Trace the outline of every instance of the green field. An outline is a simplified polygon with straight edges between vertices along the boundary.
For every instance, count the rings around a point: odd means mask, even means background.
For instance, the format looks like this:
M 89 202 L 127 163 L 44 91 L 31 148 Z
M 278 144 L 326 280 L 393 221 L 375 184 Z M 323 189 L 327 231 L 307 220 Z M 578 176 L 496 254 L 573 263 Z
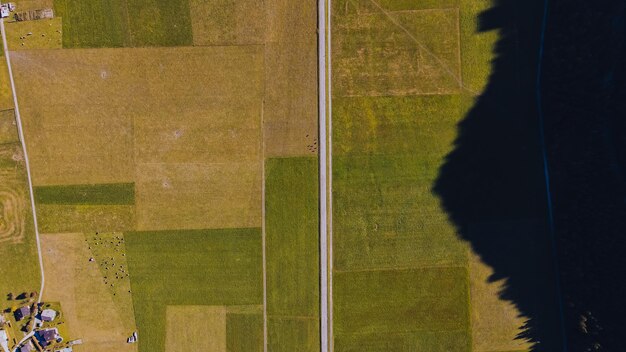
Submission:
M 337 212 L 334 218 L 334 264 L 337 271 L 389 268 L 401 268 L 421 266 L 463 266 L 466 261 L 467 246 L 458 239 L 453 225 L 447 219 L 447 215 L 441 210 L 439 200 L 431 191 L 431 186 L 437 176 L 438 169 L 451 146 L 454 136 L 455 126 L 462 114 L 460 106 L 462 101 L 459 96 L 419 96 L 415 97 L 364 97 L 345 99 L 333 99 L 333 153 L 333 205 Z
M 532 344 L 517 336 L 523 331 L 524 318 L 512 302 L 499 297 L 507 280 L 496 281 L 490 276 L 493 272 L 458 234 L 458 224 L 452 223 L 433 189 L 448 155 L 455 147 L 459 124 L 468 115 L 490 78 L 498 31 L 478 32 L 479 16 L 493 5 L 489 2 L 476 0 L 388 1 L 334 1 L 333 16 L 333 248 L 334 274 L 333 278 L 334 346 L 337 351 L 417 351 L 421 352 L 466 351 L 526 351 Z M 538 258 L 543 258 L 542 245 L 527 249 Z M 544 310 L 541 294 L 535 294 L 531 299 Z M 471 165 L 473 155 L 467 155 L 465 161 Z M 541 233 L 537 228 L 529 227 L 528 232 Z M 532 199 L 531 194 L 518 199 Z
M 19 303 L 6 300 L 6 294 L 13 293 L 15 297 L 23 292 L 38 292 L 40 285 L 40 275 L 32 216 L 28 193 L 28 186 L 26 178 L 26 171 L 23 162 L 17 162 L 12 158 L 16 155 L 21 155 L 21 150 L 19 144 L 0 144 L 0 257 L 3 258 L 3 263 L 0 267 L 0 309 L 5 309 Z
M 226 319 L 226 347 L 228 352 L 259 352 L 263 351 L 263 316 L 260 314 L 242 314 L 228 313 Z
M 36 202 L 43 204 L 87 205 L 130 205 L 135 203 L 135 190 L 134 183 L 117 183 L 113 184 L 100 184 L 78 185 L 38 186 L 34 188 Z
M 65 0 L 54 0 L 55 15 L 63 17 L 63 48 L 109 47 L 174 46 L 193 44 L 188 0 L 183 0 L 166 1 L 162 0 L 143 0 L 137 1 L 115 0 L 111 2 L 97 1 Z
M 319 332 L 317 328 L 319 324 L 319 262 L 318 181 L 318 158 L 302 157 L 300 158 L 273 158 L 266 161 L 266 231 L 267 285 L 268 343 L 275 351 L 310 351 L 319 350 Z
M 165 309 L 167 305 L 262 305 L 262 266 L 261 233 L 258 228 L 245 229 L 202 230 L 190 231 L 131 232 L 125 234 L 128 266 L 130 271 L 136 322 L 142 338 L 139 350 L 149 352 L 165 351 Z M 257 339 L 253 334 L 242 338 Z

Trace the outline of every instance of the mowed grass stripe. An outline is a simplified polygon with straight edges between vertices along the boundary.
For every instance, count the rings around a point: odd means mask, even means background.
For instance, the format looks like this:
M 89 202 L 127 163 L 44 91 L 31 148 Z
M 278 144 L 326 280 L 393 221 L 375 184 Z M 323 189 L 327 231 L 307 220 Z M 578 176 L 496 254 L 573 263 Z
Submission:
M 135 203 L 135 187 L 134 183 L 114 183 L 110 184 L 95 184 L 73 185 L 37 186 L 34 188 L 35 200 L 41 204 L 86 205 L 131 205 Z
M 292 319 L 274 318 L 270 317 L 268 320 L 268 350 L 274 352 L 290 352 L 294 351 L 303 352 L 313 352 L 320 351 L 319 338 L 319 321 L 315 320 L 304 320 Z
M 137 325 L 143 339 L 138 348 L 142 352 L 152 352 L 165 351 L 165 309 L 167 305 L 258 305 L 262 303 L 262 276 L 261 233 L 259 228 L 245 228 L 243 229 L 226 229 L 175 231 L 131 232 L 125 234 L 128 264 L 131 275 L 131 285 Z M 243 340 L 255 336 L 241 336 Z
M 452 346 L 454 351 L 470 351 L 471 340 L 469 330 L 468 273 L 466 268 L 428 268 L 405 271 L 382 271 L 335 273 L 333 278 L 335 299 L 334 312 L 334 333 L 337 341 L 342 341 L 349 345 L 365 347 L 353 336 L 378 334 L 380 338 L 392 344 L 396 343 L 393 337 L 398 334 L 409 334 L 425 332 L 442 332 L 437 338 L 422 339 L 415 337 L 409 350 L 420 351 L 438 351 L 437 347 L 450 343 L 448 335 L 459 331 L 462 336 Z M 381 349 L 373 345 L 372 349 L 364 349 L 375 351 Z
M 267 309 L 269 318 L 268 331 L 269 339 L 268 343 L 272 351 L 308 351 L 319 350 L 319 332 L 317 328 L 319 323 L 319 279 L 318 165 L 318 158 L 306 157 L 296 158 L 271 158 L 266 161 L 266 237 L 267 259 Z
M 55 15 L 63 18 L 62 29 L 62 35 L 63 47 L 68 48 L 107 47 L 121 47 L 130 46 L 128 22 L 128 14 L 126 11 L 126 0 L 113 0 L 107 1 L 99 0 L 95 1 L 73 0 L 55 0 L 54 5 Z
M 229 352 L 259 352 L 263 351 L 263 318 L 262 314 L 234 314 L 228 313 L 226 319 L 226 350 Z
M 319 283 L 317 279 L 319 275 L 318 214 L 318 158 L 303 158 L 274 158 L 266 160 L 266 237 L 268 288 L 268 314 L 287 316 L 319 316 Z
M 417 351 L 440 352 L 462 352 L 469 351 L 467 347 L 468 332 L 464 330 L 458 331 L 421 331 L 417 332 L 396 334 L 380 333 L 345 335 L 341 335 L 335 338 L 334 346 L 337 351 L 348 352 L 386 352 L 390 351 L 399 352 L 413 352 Z
M 55 0 L 54 7 L 57 16 L 63 17 L 63 47 L 68 48 L 127 47 L 158 46 L 185 46 L 192 45 L 193 41 L 189 4 L 188 0 L 115 0 L 109 1 Z

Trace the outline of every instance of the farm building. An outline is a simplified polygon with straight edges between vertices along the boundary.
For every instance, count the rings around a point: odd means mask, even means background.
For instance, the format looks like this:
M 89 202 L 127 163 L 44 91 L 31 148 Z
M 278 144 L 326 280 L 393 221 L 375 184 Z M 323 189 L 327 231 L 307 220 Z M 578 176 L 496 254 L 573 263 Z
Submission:
M 0 6 L 0 16 L 1 18 L 5 18 L 9 17 L 9 8 L 7 4 L 4 4 Z
M 29 352 L 34 351 L 36 350 L 34 346 L 30 340 L 21 347 L 20 348 L 20 352 Z
M 38 330 L 35 334 L 35 336 L 39 342 L 42 347 L 46 347 L 47 346 L 56 340 L 59 336 L 58 329 L 56 328 L 51 328 L 53 329 Z
M 45 322 L 49 322 L 53 321 L 56 317 L 57 314 L 55 310 L 51 309 L 46 309 L 42 311 L 41 316 L 41 320 L 43 320 Z
M 67 347 L 54 351 L 57 352 L 71 352 L 73 351 L 72 347 Z
M 54 17 L 54 13 L 53 9 L 48 8 L 46 9 L 32 10 L 19 12 L 15 14 L 15 21 L 24 21 L 44 19 L 50 19 Z
M 17 321 L 19 321 L 28 316 L 32 313 L 31 312 L 30 306 L 23 306 L 15 311 L 14 314 Z

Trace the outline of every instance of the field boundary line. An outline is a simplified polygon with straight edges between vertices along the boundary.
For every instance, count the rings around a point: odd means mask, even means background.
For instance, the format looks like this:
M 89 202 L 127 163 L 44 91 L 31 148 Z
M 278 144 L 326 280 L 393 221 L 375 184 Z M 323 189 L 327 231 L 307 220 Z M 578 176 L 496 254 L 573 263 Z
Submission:
M 266 244 L 266 213 L 265 204 L 266 194 L 265 196 L 266 188 L 265 157 L 265 138 L 264 117 L 265 105 L 266 83 L 266 49 L 264 45 L 263 62 L 263 70 L 264 74 L 263 85 L 263 98 L 261 104 L 261 168 L 262 185 L 261 194 L 261 222 L 262 244 L 262 267 L 263 297 L 262 307 L 263 315 L 263 351 L 268 352 L 268 326 L 267 303 L 267 267 Z
M 407 36 L 411 39 L 423 50 L 437 62 L 457 83 L 462 90 L 465 90 L 473 94 L 479 94 L 464 86 L 461 80 L 442 60 L 423 44 L 401 24 L 387 11 L 379 4 L 374 0 L 369 1 L 380 10 L 392 23 L 405 32 Z

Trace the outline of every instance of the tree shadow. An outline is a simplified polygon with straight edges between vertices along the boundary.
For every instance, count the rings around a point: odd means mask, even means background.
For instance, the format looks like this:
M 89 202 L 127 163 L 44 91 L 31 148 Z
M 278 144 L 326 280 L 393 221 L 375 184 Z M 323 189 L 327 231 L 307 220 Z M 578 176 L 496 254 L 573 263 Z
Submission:
M 458 126 L 458 134 L 453 151 L 448 154 L 435 183 L 434 191 L 439 196 L 450 219 L 457 227 L 459 236 L 468 242 L 484 263 L 493 268 L 494 274 L 488 279 L 492 282 L 502 280 L 506 283 L 500 294 L 500 299 L 513 303 L 527 322 L 517 338 L 531 342 L 533 351 L 561 351 L 562 345 L 558 289 L 553 249 L 547 215 L 546 186 L 544 177 L 539 122 L 535 99 L 535 86 L 543 4 L 542 0 L 517 1 L 513 0 L 497 0 L 491 9 L 481 14 L 479 32 L 499 30 L 499 39 L 494 49 L 495 57 L 488 83 L 483 92 L 475 98 L 473 106 Z
M 547 149 L 550 166 L 554 205 L 554 215 L 564 300 L 567 334 L 571 351 L 625 351 L 623 333 L 626 328 L 626 306 L 623 302 L 626 292 L 623 280 L 626 274 L 626 167 L 626 2 L 616 0 L 588 1 L 576 0 L 553 2 L 546 40 L 545 70 L 543 88 Z

